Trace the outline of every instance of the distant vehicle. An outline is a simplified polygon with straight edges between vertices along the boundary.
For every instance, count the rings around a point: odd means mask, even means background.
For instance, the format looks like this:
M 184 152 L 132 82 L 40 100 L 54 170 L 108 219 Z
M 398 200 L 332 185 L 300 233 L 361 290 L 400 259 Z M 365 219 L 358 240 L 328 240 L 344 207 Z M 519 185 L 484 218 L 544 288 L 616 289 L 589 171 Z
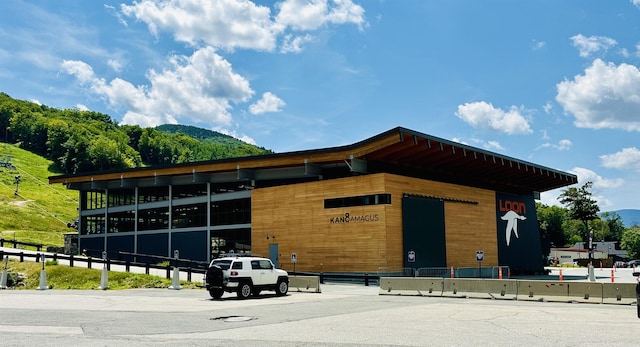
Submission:
M 623 261 L 616 261 L 615 263 L 615 267 L 618 268 L 624 268 L 626 267 L 626 263 Z
M 640 260 L 636 259 L 637 260 L 632 260 L 628 262 L 627 263 L 627 267 L 635 267 L 640 266 Z

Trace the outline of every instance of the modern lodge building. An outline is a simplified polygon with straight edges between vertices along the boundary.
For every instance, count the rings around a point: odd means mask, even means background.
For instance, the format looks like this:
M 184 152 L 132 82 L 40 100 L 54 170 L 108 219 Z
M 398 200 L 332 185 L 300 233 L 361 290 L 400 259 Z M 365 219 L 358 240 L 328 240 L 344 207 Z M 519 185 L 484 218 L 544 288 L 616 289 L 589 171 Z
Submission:
M 207 261 L 224 253 L 251 253 L 270 257 L 278 267 L 293 270 L 292 253 L 296 255 L 296 271 L 333 272 L 374 272 L 380 269 L 443 267 L 476 267 L 479 252 L 484 256 L 482 266 L 508 266 L 514 271 L 538 271 L 544 265 L 534 200 L 542 192 L 578 183 L 575 175 L 399 127 L 351 145 L 322 149 L 114 171 L 106 171 L 48 177 L 51 184 L 59 183 L 79 192 L 78 248 L 97 257 L 105 250 L 111 259 L 149 255 L 171 257 L 178 251 L 181 259 Z

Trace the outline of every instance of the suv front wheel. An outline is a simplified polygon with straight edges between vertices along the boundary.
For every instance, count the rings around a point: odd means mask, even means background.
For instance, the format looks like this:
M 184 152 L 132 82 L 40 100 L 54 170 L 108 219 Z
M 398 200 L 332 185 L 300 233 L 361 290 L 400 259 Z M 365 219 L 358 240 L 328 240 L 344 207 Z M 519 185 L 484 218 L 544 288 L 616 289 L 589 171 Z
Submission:
M 288 290 L 288 284 L 286 280 L 284 279 L 279 279 L 277 283 L 276 294 L 279 296 L 283 296 L 287 294 Z
M 245 299 L 249 298 L 252 293 L 252 287 L 250 283 L 246 282 L 243 282 L 238 286 L 237 293 L 238 298 Z

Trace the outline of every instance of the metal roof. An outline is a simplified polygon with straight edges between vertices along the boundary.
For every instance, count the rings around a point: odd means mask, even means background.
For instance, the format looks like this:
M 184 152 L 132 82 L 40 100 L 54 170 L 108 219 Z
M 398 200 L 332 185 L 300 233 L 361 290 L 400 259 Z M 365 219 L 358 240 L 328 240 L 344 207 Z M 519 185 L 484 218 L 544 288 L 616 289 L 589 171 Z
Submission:
M 426 134 L 400 127 L 398 127 L 350 145 L 329 148 L 244 157 L 160 166 L 56 176 L 49 177 L 49 182 L 66 184 L 72 189 L 87 189 L 91 187 L 105 187 L 159 184 L 159 180 L 166 183 L 195 182 L 271 181 L 280 180 L 285 184 L 287 180 L 302 179 L 328 179 L 353 175 L 385 172 L 513 193 L 541 192 L 575 184 L 578 179 L 575 175 Z

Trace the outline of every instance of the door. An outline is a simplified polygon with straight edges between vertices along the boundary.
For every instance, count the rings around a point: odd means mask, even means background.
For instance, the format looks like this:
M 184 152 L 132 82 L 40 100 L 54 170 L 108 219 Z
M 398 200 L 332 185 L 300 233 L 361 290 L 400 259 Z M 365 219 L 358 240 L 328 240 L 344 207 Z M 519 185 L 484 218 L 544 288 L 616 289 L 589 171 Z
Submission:
M 275 268 L 279 268 L 278 257 L 278 244 L 276 243 L 271 243 L 273 244 L 269 244 L 269 258 L 272 262 L 274 264 Z

